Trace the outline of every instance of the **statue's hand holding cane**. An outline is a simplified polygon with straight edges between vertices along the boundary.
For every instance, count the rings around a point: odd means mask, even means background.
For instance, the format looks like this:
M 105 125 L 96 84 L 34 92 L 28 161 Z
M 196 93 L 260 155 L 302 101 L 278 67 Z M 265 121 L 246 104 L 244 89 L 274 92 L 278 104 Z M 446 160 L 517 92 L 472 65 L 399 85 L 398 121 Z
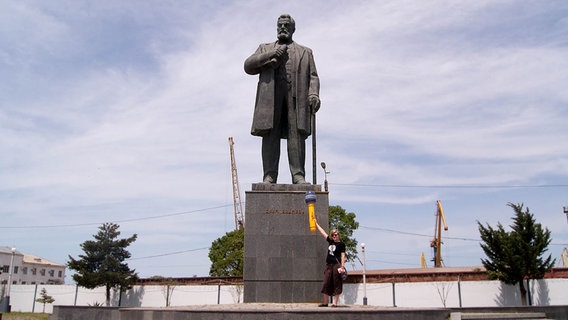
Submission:
M 312 114 L 315 114 L 319 109 L 321 105 L 321 102 L 318 96 L 314 95 L 310 95 L 308 99 L 309 99 L 309 103 Z

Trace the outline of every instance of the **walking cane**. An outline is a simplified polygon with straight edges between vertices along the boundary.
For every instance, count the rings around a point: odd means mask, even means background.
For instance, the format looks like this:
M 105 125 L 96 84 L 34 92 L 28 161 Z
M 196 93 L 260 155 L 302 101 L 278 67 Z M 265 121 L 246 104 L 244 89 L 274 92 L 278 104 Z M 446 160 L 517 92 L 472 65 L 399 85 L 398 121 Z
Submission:
M 315 112 L 313 112 L 311 116 L 311 120 L 312 142 L 312 161 L 313 167 L 312 165 L 313 175 L 313 184 L 316 185 L 317 183 L 317 175 L 316 164 L 317 160 L 316 153 L 316 119 Z

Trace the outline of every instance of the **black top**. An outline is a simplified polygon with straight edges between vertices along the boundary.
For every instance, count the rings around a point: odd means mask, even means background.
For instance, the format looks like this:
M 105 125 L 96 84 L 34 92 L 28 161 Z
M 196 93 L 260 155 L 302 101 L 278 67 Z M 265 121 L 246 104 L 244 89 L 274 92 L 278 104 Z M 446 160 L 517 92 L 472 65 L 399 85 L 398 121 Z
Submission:
M 326 263 L 328 264 L 332 264 L 341 263 L 341 255 L 342 251 L 344 254 L 346 248 L 344 243 L 342 242 L 336 242 L 327 236 L 326 240 L 329 244 L 326 259 Z

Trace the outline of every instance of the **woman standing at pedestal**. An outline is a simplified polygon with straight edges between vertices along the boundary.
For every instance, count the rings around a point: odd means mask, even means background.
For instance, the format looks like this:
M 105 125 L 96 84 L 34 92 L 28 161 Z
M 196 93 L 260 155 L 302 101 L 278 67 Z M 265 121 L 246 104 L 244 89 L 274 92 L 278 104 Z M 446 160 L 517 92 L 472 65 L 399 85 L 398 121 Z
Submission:
M 324 271 L 323 284 L 321 292 L 323 293 L 323 303 L 318 306 L 323 307 L 328 306 L 330 296 L 334 298 L 331 307 L 336 307 L 339 300 L 339 296 L 342 292 L 343 281 L 341 275 L 341 274 L 345 272 L 345 244 L 340 239 L 339 233 L 337 229 L 332 229 L 329 236 L 325 231 L 316 221 L 316 226 L 318 230 L 326 239 L 329 244 L 326 257 L 326 265 Z

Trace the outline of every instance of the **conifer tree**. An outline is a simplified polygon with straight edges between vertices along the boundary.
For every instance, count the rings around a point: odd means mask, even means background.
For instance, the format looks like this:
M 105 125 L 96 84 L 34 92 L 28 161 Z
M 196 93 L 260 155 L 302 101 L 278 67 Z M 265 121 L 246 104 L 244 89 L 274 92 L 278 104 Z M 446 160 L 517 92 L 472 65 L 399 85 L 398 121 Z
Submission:
M 122 291 L 137 281 L 138 277 L 136 271 L 130 269 L 124 261 L 131 257 L 131 253 L 125 249 L 138 238 L 136 234 L 128 238 L 122 239 L 117 239 L 120 235 L 119 226 L 113 223 L 106 223 L 99 227 L 99 232 L 93 236 L 95 240 L 89 240 L 84 242 L 80 245 L 84 252 L 84 255 L 79 255 L 79 260 L 69 256 L 68 268 L 76 271 L 73 278 L 79 286 L 91 289 L 104 285 L 106 289 L 106 305 L 110 307 L 110 292 L 112 288 L 117 288 Z
M 42 289 L 40 292 L 40 298 L 36 299 L 36 302 L 42 303 L 43 305 L 43 311 L 41 312 L 45 313 L 45 305 L 48 304 L 53 303 L 55 300 L 52 296 L 48 295 L 47 292 L 46 288 L 42 288 Z
M 487 271 L 489 279 L 498 280 L 511 285 L 519 284 L 520 293 L 523 305 L 527 305 L 527 290 L 523 280 L 534 279 L 542 279 L 547 271 L 551 269 L 555 262 L 550 255 L 543 257 L 551 240 L 551 232 L 546 228 L 542 228 L 541 224 L 536 222 L 528 207 L 523 212 L 523 204 L 514 204 L 508 204 L 514 211 L 513 223 L 510 227 L 511 231 L 507 232 L 500 222 L 495 229 L 488 225 L 484 226 L 478 220 L 478 227 L 482 241 L 481 246 L 488 259 L 481 259 L 483 265 Z

